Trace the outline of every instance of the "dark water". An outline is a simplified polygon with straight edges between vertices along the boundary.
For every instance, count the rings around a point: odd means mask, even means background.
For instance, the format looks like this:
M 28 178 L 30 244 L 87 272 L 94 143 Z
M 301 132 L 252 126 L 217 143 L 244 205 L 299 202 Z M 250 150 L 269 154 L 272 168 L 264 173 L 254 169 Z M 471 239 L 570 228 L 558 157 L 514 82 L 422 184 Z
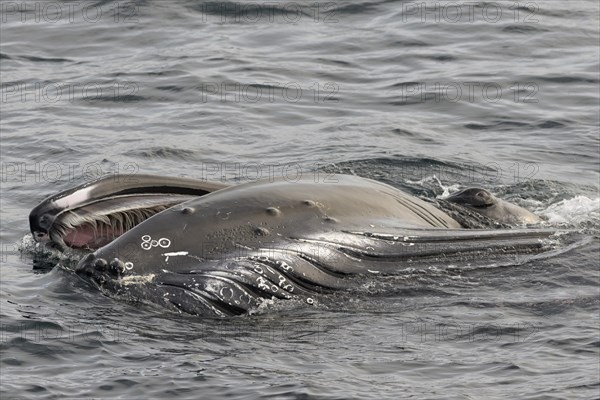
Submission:
M 305 399 L 390 398 L 599 398 L 599 273 L 599 7 L 596 1 L 491 2 L 473 3 L 374 1 L 326 3 L 153 1 L 129 2 L 97 1 L 64 2 L 1 1 L 2 260 L 1 275 L 1 399 L 50 398 L 300 398 Z M 325 171 L 352 173 L 378 179 L 419 195 L 433 197 L 451 189 L 480 185 L 549 219 L 550 224 L 580 229 L 580 238 L 545 257 L 522 259 L 501 267 L 486 259 L 473 261 L 471 268 L 410 271 L 364 284 L 359 294 L 344 294 L 309 305 L 274 301 L 250 316 L 217 321 L 172 314 L 159 309 L 106 298 L 60 266 L 50 271 L 33 269 L 31 253 L 18 251 L 28 230 L 27 214 L 44 196 L 104 174 L 160 173 L 234 182 L 284 174 L 289 179 Z

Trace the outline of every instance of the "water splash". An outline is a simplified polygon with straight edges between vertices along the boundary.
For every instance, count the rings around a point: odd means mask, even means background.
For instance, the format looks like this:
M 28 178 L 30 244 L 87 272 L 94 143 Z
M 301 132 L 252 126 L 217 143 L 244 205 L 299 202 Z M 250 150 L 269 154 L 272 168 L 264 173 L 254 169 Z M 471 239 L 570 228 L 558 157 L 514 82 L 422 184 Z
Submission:
M 539 212 L 539 214 L 546 218 L 549 223 L 562 223 L 579 224 L 581 223 L 594 222 L 596 226 L 600 224 L 600 198 L 591 199 L 583 195 L 579 195 L 573 198 L 561 200 L 560 202 L 550 205 L 544 210 Z

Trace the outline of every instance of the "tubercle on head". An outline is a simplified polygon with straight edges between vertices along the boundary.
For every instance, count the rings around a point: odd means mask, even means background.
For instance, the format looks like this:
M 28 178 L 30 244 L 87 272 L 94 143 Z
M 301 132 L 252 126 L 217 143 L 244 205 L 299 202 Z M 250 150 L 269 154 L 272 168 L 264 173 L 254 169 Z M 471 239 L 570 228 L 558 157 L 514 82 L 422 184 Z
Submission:
M 116 257 L 109 261 L 107 259 L 97 256 L 96 253 L 91 253 L 81 260 L 75 270 L 77 274 L 89 277 L 94 281 L 100 285 L 104 284 L 109 279 L 120 279 L 133 269 L 134 266 L 132 262 L 126 262 Z

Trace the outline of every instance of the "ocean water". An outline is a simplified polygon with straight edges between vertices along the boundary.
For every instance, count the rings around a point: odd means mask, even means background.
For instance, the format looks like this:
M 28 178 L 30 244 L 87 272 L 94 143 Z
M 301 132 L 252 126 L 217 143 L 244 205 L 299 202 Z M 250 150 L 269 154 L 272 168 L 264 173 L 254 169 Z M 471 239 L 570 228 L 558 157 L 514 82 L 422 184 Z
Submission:
M 0 389 L 2 399 L 174 398 L 287 399 L 475 398 L 584 399 L 600 398 L 599 153 L 599 4 L 595 1 L 408 2 L 388 0 L 345 2 L 305 2 L 91 1 L 4 1 L 0 2 L 1 148 Z M 35 267 L 28 243 L 28 213 L 43 197 L 102 175 L 149 173 L 184 176 L 238 183 L 276 175 L 293 181 L 303 174 L 318 176 L 331 172 L 355 174 L 383 181 L 419 196 L 435 197 L 463 187 L 481 186 L 544 217 L 549 225 L 577 229 L 577 237 L 546 255 L 499 265 L 484 258 L 463 269 L 402 270 L 395 276 L 365 282 L 360 291 L 308 304 L 273 301 L 249 316 L 218 320 L 176 314 L 152 307 L 108 298 L 79 280 L 66 265 Z

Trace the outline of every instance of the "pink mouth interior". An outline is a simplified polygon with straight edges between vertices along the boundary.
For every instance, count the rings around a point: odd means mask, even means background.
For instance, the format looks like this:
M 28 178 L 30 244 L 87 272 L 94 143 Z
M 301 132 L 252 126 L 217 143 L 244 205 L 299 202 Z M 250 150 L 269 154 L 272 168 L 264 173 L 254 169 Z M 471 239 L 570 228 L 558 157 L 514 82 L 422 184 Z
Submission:
M 111 242 L 125 232 L 119 229 L 117 230 L 104 227 L 101 232 L 99 232 L 89 225 L 82 225 L 68 232 L 63 239 L 67 246 L 77 248 L 82 248 L 97 249 Z

